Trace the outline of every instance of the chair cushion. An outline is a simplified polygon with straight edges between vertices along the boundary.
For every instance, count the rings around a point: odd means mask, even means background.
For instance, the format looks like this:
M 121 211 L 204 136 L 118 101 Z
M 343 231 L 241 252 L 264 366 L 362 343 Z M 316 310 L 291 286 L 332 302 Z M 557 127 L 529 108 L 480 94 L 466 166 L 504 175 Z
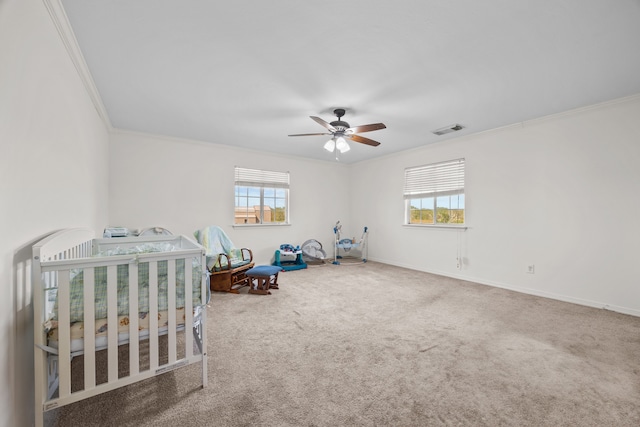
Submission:
M 258 277 L 261 276 L 270 276 L 278 274 L 282 269 L 281 267 L 266 265 L 259 266 L 249 269 L 244 273 L 248 276 Z
M 248 264 L 252 261 L 250 260 L 232 260 L 231 263 L 231 268 L 234 269 Z
M 208 262 L 207 263 L 208 268 L 213 272 L 225 271 L 229 269 L 224 261 L 222 266 L 213 263 L 217 259 L 213 256 L 210 260 L 208 256 L 207 258 Z M 236 260 L 231 260 L 231 264 L 230 269 L 232 270 L 243 266 L 251 263 L 252 261 L 249 259 L 245 260 L 239 259 L 234 259 Z M 226 258 L 221 258 L 226 262 Z

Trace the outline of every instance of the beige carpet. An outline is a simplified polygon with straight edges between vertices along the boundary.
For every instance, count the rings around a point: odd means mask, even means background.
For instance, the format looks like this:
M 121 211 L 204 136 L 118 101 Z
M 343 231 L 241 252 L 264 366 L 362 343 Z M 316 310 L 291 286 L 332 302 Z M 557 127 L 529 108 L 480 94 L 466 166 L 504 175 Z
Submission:
M 280 288 L 268 296 L 248 295 L 214 294 L 208 312 L 209 387 L 201 389 L 199 363 L 48 413 L 49 426 L 526 426 L 640 426 L 640 318 L 575 305 L 371 262 L 365 264 L 315 267 L 280 274 Z

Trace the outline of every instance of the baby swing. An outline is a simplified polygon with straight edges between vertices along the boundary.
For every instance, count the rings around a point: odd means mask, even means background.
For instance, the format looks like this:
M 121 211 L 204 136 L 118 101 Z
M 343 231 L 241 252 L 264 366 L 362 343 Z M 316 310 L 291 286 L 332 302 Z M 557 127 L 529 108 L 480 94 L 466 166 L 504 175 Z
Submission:
M 337 265 L 341 264 L 339 260 L 345 260 L 346 254 L 353 249 L 359 250 L 361 256 L 362 262 L 367 262 L 367 245 L 366 245 L 368 233 L 368 227 L 364 227 L 362 235 L 359 241 L 356 241 L 355 237 L 351 239 L 347 238 L 342 240 L 340 236 L 341 230 L 341 225 L 339 220 L 334 227 L 334 234 L 335 238 L 334 249 L 334 259 L 333 264 Z M 355 259 L 359 257 L 352 255 L 347 258 Z M 340 249 L 345 254 L 340 256 Z

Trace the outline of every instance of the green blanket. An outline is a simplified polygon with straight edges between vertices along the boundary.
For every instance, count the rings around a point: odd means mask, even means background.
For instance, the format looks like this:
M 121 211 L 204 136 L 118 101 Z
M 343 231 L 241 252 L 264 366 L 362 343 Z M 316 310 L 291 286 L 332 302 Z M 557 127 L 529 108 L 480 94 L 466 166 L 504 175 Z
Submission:
M 70 312 L 71 322 L 84 321 L 84 269 L 72 270 L 72 279 L 70 285 Z M 94 285 L 95 319 L 107 318 L 107 266 L 94 268 Z M 129 314 L 129 264 L 117 265 L 117 288 L 118 316 Z M 138 312 L 143 313 L 149 312 L 149 262 L 139 262 L 138 267 Z M 168 261 L 159 261 L 157 265 L 158 303 L 158 311 L 168 310 Z M 183 308 L 185 297 L 185 259 L 176 259 L 176 308 Z M 202 270 L 198 261 L 195 257 L 192 264 L 192 299 L 194 307 L 202 304 L 201 287 Z M 138 253 L 160 252 L 167 247 L 159 247 L 152 244 L 141 247 L 111 250 L 97 255 L 98 256 L 107 256 Z M 58 302 L 56 297 L 53 320 L 57 320 L 57 311 Z

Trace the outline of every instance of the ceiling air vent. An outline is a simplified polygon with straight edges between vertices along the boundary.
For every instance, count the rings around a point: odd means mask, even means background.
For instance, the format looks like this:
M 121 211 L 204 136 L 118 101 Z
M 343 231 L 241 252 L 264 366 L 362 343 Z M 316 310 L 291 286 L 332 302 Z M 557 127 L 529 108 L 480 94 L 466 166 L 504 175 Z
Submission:
M 454 124 L 449 126 L 432 131 L 433 134 L 438 135 L 442 135 L 453 132 L 458 131 L 464 128 L 465 127 L 459 124 Z

